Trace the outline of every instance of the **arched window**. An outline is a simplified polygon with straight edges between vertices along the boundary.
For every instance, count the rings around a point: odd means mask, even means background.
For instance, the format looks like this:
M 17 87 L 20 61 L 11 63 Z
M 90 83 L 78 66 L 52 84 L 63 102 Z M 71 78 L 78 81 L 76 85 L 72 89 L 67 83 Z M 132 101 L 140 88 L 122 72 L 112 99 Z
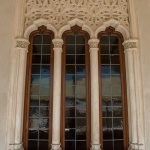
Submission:
M 51 137 L 52 107 L 52 76 L 53 70 L 52 72 L 53 66 L 53 53 L 52 46 L 53 32 L 47 30 L 45 26 L 40 26 L 37 31 L 32 32 L 30 36 L 30 42 L 28 55 L 27 62 L 26 86 L 25 98 L 24 127 L 24 133 L 23 137 L 24 141 L 24 149 L 27 150 L 48 150 L 49 147 L 51 143 Z
M 63 122 L 62 127 L 61 137 L 62 137 L 61 141 L 63 150 L 89 150 L 90 148 L 90 93 L 89 88 L 90 78 L 89 73 L 90 75 L 89 64 L 89 54 L 88 41 L 89 37 L 87 33 L 82 31 L 80 27 L 76 26 L 74 27 L 73 27 L 71 31 L 68 31 L 63 34 L 64 44 L 63 50 L 63 54 L 62 73 L 63 73 L 62 78 L 63 83 L 62 84 L 62 96 L 63 100 L 62 105 L 63 106 L 62 113 L 62 121 L 60 122 Z
M 101 116 L 100 120 L 101 124 L 101 133 L 100 131 L 101 137 L 102 149 L 105 150 L 127 150 L 128 146 L 128 126 L 127 111 L 126 90 L 126 82 L 124 54 L 122 43 L 123 43 L 123 39 L 121 35 L 117 32 L 115 32 L 113 28 L 107 28 L 105 32 L 101 32 L 99 35 L 100 43 L 99 60 L 100 80 L 100 112 Z

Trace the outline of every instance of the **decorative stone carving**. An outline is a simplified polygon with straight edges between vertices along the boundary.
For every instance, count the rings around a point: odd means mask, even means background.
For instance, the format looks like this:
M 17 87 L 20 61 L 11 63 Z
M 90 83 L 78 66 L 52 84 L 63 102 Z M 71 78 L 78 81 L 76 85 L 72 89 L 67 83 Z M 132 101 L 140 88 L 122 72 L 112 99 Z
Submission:
M 16 48 L 28 48 L 29 42 L 28 40 L 24 39 L 17 39 L 16 42 Z
M 50 22 L 49 23 L 53 25 L 56 29 L 60 29 L 62 27 L 67 24 L 67 22 L 75 18 L 78 18 L 83 21 L 94 30 L 96 30 L 102 23 L 111 19 L 112 18 L 119 21 L 122 25 L 128 29 L 129 28 L 128 15 L 127 4 L 127 0 L 26 0 L 25 24 L 25 28 L 26 28 L 32 24 L 36 20 L 41 18 L 46 19 Z
M 56 39 L 52 40 L 52 41 L 54 45 L 54 48 L 62 48 L 63 42 L 63 40 L 61 39 Z
M 124 41 L 123 45 L 124 47 L 124 51 L 131 49 L 133 49 L 131 50 L 137 49 L 137 40 L 132 39 Z
M 90 39 L 88 42 L 88 43 L 91 49 L 92 48 L 98 48 L 99 40 L 97 39 Z

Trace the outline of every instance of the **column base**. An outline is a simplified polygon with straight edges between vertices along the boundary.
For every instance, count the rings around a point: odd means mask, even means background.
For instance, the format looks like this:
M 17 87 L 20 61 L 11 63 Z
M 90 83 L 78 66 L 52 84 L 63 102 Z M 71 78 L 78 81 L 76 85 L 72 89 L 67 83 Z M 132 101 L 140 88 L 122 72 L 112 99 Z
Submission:
M 91 144 L 91 146 L 90 150 L 101 150 L 100 145 L 101 144 Z
M 51 144 L 51 150 L 61 150 L 63 149 L 59 146 L 62 144 Z
M 14 144 L 10 144 L 9 148 L 10 146 L 10 150 L 24 150 L 23 145 L 23 143 L 18 143 L 20 144 L 16 143 Z
M 128 150 L 145 150 L 144 145 L 145 144 L 132 143 L 130 143 L 129 146 Z

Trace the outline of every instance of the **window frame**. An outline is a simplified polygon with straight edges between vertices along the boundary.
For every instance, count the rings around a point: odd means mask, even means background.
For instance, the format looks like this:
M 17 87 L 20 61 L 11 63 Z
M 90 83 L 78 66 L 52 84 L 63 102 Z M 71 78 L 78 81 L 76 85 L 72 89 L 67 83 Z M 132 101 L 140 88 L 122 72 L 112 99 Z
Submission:
M 38 27 L 38 29 L 32 32 L 31 33 L 29 37 L 29 41 L 30 43 L 28 47 L 27 61 L 26 64 L 26 73 L 25 86 L 24 109 L 23 132 L 23 144 L 24 150 L 28 150 L 28 135 L 29 117 L 30 99 L 30 86 L 31 80 L 32 62 L 32 58 L 33 46 L 33 42 L 34 36 L 39 34 L 50 35 L 51 39 L 51 46 L 50 63 L 50 81 L 51 87 L 50 85 L 49 103 L 49 125 L 48 142 L 48 147 L 50 150 L 50 146 L 52 141 L 52 121 L 53 103 L 52 101 L 53 97 L 53 81 L 54 59 L 54 54 L 53 50 L 54 46 L 52 41 L 54 38 L 54 33 L 50 30 L 48 30 L 46 26 L 42 25 L 43 26 Z
M 125 60 L 125 58 L 124 49 L 122 44 L 124 40 L 123 41 L 123 37 L 121 33 L 117 31 L 115 31 L 115 28 L 111 27 L 107 27 L 105 31 L 100 32 L 97 37 L 98 37 L 99 41 L 101 36 L 108 36 L 109 34 L 114 35 L 118 37 L 119 45 L 120 68 L 121 86 L 122 104 L 122 110 L 123 126 L 123 130 L 124 150 L 128 150 L 129 142 L 129 137 L 128 120 L 128 111 L 127 98 L 127 94 L 126 77 Z M 98 60 L 99 78 L 99 89 L 100 89 L 99 93 L 100 111 L 100 118 L 99 122 L 100 126 L 100 137 L 101 149 L 103 149 L 103 130 L 102 107 L 102 93 L 101 86 L 102 88 L 101 71 L 101 56 L 100 41 L 98 47 L 99 48 L 98 55 Z

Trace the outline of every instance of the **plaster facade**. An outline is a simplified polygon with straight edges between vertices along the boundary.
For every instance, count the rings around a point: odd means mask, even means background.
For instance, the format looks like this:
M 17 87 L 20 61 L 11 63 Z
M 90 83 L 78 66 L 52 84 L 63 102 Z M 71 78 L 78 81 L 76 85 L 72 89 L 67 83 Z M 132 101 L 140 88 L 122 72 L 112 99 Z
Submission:
M 150 90 L 149 77 L 149 66 L 150 60 L 148 56 L 150 47 L 149 44 L 150 34 L 149 25 L 150 23 L 149 18 L 150 2 L 147 0 L 128 0 L 128 4 L 125 0 L 119 0 L 118 11 L 120 10 L 123 21 L 119 21 L 119 17 L 115 19 L 113 16 L 103 14 L 100 16 L 106 16 L 97 22 L 94 22 L 94 25 L 87 19 L 85 14 L 83 18 L 80 17 L 81 12 L 74 11 L 74 15 L 72 19 L 69 12 L 65 15 L 68 16 L 68 20 L 62 19 L 58 24 L 59 16 L 56 21 L 55 18 L 44 18 L 44 14 L 39 13 L 37 18 L 34 17 L 32 10 L 32 4 L 35 2 L 44 9 L 50 1 L 45 1 L 45 5 L 42 5 L 42 1 L 28 1 L 20 0 L 16 1 L 12 0 L 6 2 L 2 2 L 0 11 L 2 11 L 0 15 L 3 21 L 1 21 L 0 26 L 1 33 L 0 42 L 1 47 L 0 54 L 1 57 L 0 62 L 0 78 L 1 76 L 0 93 L 0 146 L 0 150 L 19 150 L 23 149 L 22 144 L 23 113 L 24 95 L 24 90 L 26 58 L 29 34 L 41 25 L 45 25 L 50 30 L 54 31 L 55 35 L 54 45 L 56 45 L 54 51 L 56 51 L 55 60 L 54 64 L 60 66 L 60 55 L 62 42 L 60 39 L 63 32 L 71 28 L 71 26 L 77 25 L 89 33 L 91 40 L 96 40 L 97 35 L 100 31 L 104 31 L 109 26 L 113 27 L 123 35 L 125 41 L 124 45 L 126 61 L 127 81 L 128 101 L 129 125 L 129 150 L 150 150 L 150 135 L 149 131 L 150 125 L 149 113 L 150 115 L 149 106 L 150 104 L 149 99 L 150 95 L 149 88 Z M 59 149 L 59 125 L 54 132 L 57 133 L 53 138 L 57 143 L 58 148 L 55 147 L 51 149 Z M 117 1 L 113 0 L 105 0 L 107 6 L 114 6 Z M 95 13 L 99 8 L 96 4 L 91 12 L 91 13 Z M 56 122 L 60 122 L 58 114 L 53 112 L 56 118 Z M 58 106 L 60 98 L 59 99 L 59 93 L 55 98 Z M 74 2 L 75 6 L 72 6 L 71 9 L 81 2 L 76 0 Z M 95 52 L 91 52 L 91 57 L 96 54 Z M 110 7 L 106 10 L 111 14 Z M 57 41 L 61 41 L 59 46 L 57 46 Z M 91 45 L 91 51 L 95 51 L 93 47 Z M 122 10 L 122 4 L 126 8 Z M 86 8 L 82 13 L 86 14 Z M 98 98 L 93 96 L 92 98 L 95 100 Z M 55 12 L 47 12 L 50 13 L 54 13 L 53 16 L 55 16 Z M 58 66 L 57 74 L 60 71 Z M 97 78 L 96 74 L 92 75 Z M 59 83 L 55 85 L 58 86 L 60 87 Z M 93 137 L 94 141 L 98 140 Z M 89 2 L 89 7 L 92 5 Z M 57 10 L 61 12 L 61 9 Z M 100 149 L 99 147 L 94 149 Z M 103 0 L 99 2 L 104 2 Z M 58 76 L 57 79 L 61 77 Z M 26 4 L 30 3 L 30 5 Z M 55 81 L 59 82 L 59 80 Z M 54 90 L 53 94 L 55 94 Z

